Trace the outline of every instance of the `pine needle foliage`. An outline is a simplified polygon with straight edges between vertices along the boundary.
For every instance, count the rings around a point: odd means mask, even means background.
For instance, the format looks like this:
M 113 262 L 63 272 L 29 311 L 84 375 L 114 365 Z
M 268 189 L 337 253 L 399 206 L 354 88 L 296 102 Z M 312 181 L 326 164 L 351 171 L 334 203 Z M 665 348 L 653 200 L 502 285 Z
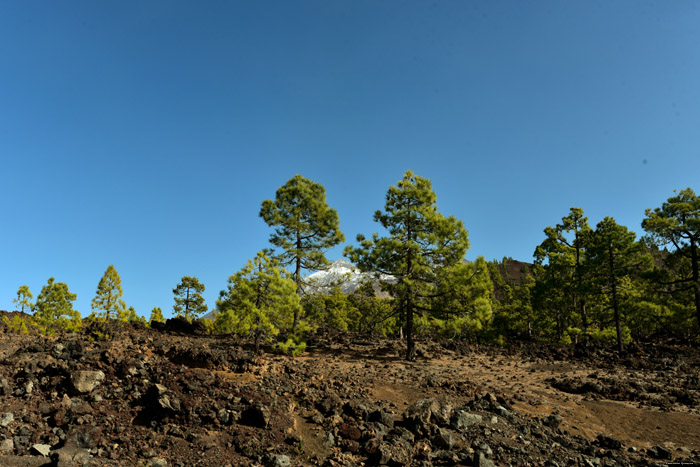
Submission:
M 27 284 L 19 287 L 17 294 L 17 298 L 11 302 L 16 305 L 22 313 L 27 313 L 33 309 L 34 305 L 30 300 L 34 298 Z
M 117 271 L 113 265 L 109 265 L 98 284 L 95 297 L 92 301 L 92 311 L 98 316 L 108 320 L 116 320 L 122 322 L 128 321 L 129 315 L 126 304 L 122 298 L 123 294 L 123 290 L 121 284 L 121 279 Z
M 277 190 L 275 200 L 264 200 L 259 214 L 268 226 L 276 228 L 269 238 L 270 243 L 281 251 L 276 256 L 282 267 L 291 267 L 297 293 L 301 296 L 303 288 L 302 270 L 321 270 L 330 263 L 325 256 L 325 251 L 343 242 L 345 238 L 340 230 L 337 212 L 329 207 L 326 201 L 326 192 L 324 187 L 297 174 Z M 295 314 L 294 327 L 300 317 Z
M 216 331 L 253 336 L 256 350 L 259 350 L 260 343 L 265 340 L 269 340 L 281 332 L 292 333 L 294 318 L 301 313 L 300 299 L 295 289 L 295 282 L 288 277 L 286 271 L 281 268 L 278 261 L 269 257 L 263 252 L 259 252 L 256 257 L 248 262 L 244 268 L 230 277 L 227 289 L 221 291 L 217 306 L 218 313 L 215 325 Z
M 347 246 L 344 252 L 361 270 L 394 276 L 397 283 L 384 285 L 394 299 L 395 308 L 404 325 L 406 336 L 406 358 L 412 361 L 415 357 L 414 326 L 414 315 L 428 313 L 471 315 L 468 319 L 481 324 L 490 318 L 490 280 L 485 263 L 476 267 L 465 262 L 466 251 L 469 247 L 468 234 L 462 222 L 453 216 L 445 217 L 437 209 L 437 199 L 429 179 L 415 175 L 412 171 L 407 171 L 397 185 L 388 189 L 384 211 L 376 211 L 373 218 L 388 232 L 387 236 L 381 237 L 375 232 L 369 240 L 361 234 L 357 235 L 358 247 Z M 489 286 L 480 292 L 473 290 L 473 280 L 477 277 Z
M 165 323 L 165 319 L 162 312 L 161 308 L 157 307 L 154 307 L 151 312 L 151 314 L 149 320 L 149 324 L 150 326 L 153 322 L 164 323 Z
M 646 218 L 642 221 L 642 226 L 649 234 L 649 240 L 658 245 L 672 245 L 676 253 L 685 259 L 689 264 L 688 270 L 684 275 L 677 277 L 668 284 L 674 292 L 692 291 L 694 308 L 698 328 L 700 329 L 700 198 L 691 188 L 685 188 L 670 198 L 659 208 L 645 210 Z
M 205 285 L 199 282 L 198 277 L 184 276 L 181 281 L 173 291 L 175 304 L 172 308 L 177 316 L 184 316 L 189 322 L 208 311 L 208 306 L 204 303 L 205 299 L 201 295 L 205 290 Z
M 77 295 L 70 292 L 67 285 L 62 282 L 55 282 L 55 278 L 51 277 L 41 291 L 36 301 L 34 318 L 44 334 L 49 335 L 53 335 L 57 331 L 61 330 L 69 332 L 76 332 L 80 330 L 81 324 L 80 313 L 73 309 L 73 302 L 77 299 Z

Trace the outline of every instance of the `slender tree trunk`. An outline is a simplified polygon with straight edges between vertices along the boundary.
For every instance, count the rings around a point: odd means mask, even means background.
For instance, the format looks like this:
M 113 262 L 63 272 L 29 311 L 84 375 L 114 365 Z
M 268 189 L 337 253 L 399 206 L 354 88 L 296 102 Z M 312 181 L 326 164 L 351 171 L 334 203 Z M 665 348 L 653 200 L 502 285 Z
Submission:
M 413 316 L 414 312 L 413 307 L 413 303 L 411 295 L 412 292 L 409 287 L 407 291 L 406 302 L 406 342 L 407 346 L 406 353 L 406 359 L 410 361 L 415 360 L 415 346 L 413 332 Z M 409 249 L 407 257 L 407 274 L 410 279 L 412 276 L 412 253 Z M 407 231 L 408 243 L 409 245 L 412 240 L 412 232 L 409 224 Z
M 584 339 L 587 340 L 587 333 L 588 323 L 586 311 L 585 302 L 582 297 L 583 283 L 581 271 L 581 263 L 578 231 L 577 230 L 575 239 L 576 247 L 576 267 L 575 265 L 577 283 L 576 288 L 576 297 L 580 310 Z
M 700 270 L 699 263 L 700 259 L 698 253 L 698 246 L 695 239 L 691 237 L 690 242 L 692 273 L 696 317 L 698 324 L 699 329 L 700 327 Z
M 609 249 L 609 271 L 611 283 L 613 307 L 617 338 L 617 347 L 619 352 L 623 351 L 622 333 L 621 326 L 621 321 L 619 309 L 616 280 L 614 266 L 614 253 L 611 246 Z
M 301 297 L 302 292 L 301 273 L 301 250 L 302 246 L 301 237 L 301 232 L 297 229 L 296 238 L 296 260 L 294 276 L 295 277 L 297 294 Z M 292 334 L 294 334 L 298 325 L 299 317 L 298 311 L 295 309 L 293 318 L 292 329 Z
M 189 286 L 186 290 L 185 310 L 185 318 L 189 320 L 189 305 L 190 299 L 189 300 L 190 292 Z
M 415 345 L 413 333 L 413 306 L 412 301 L 410 295 L 407 297 L 406 324 L 406 343 L 407 347 L 406 352 L 406 359 L 410 361 L 415 360 Z

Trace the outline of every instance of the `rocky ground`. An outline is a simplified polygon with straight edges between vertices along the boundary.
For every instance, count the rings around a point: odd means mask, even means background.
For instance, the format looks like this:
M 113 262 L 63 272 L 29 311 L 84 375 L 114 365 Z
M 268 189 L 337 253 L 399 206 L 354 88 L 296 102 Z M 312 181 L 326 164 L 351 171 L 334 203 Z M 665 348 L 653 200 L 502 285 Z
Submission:
M 620 357 L 609 351 L 525 347 L 521 349 L 475 348 L 419 342 L 420 356 L 414 363 L 401 360 L 402 343 L 346 334 L 320 335 L 310 341 L 307 353 L 295 358 L 268 352 L 256 355 L 249 344 L 232 337 L 193 335 L 147 329 L 122 331 L 114 340 L 92 342 L 78 335 L 56 338 L 0 333 L 0 466 L 61 465 L 188 466 L 404 465 L 427 466 L 627 466 L 700 464 L 700 351 L 687 347 L 660 346 L 632 349 Z

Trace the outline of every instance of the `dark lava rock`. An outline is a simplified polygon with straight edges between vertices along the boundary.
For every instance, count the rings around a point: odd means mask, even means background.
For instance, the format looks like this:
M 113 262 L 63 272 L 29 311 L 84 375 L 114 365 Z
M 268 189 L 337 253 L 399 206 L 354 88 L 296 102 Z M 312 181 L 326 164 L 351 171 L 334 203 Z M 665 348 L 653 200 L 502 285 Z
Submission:
M 239 423 L 243 425 L 260 428 L 265 428 L 269 425 L 271 414 L 270 410 L 267 406 L 260 404 L 255 404 L 245 409 L 241 414 Z
M 452 449 L 455 443 L 455 438 L 453 432 L 445 428 L 438 428 L 436 435 L 432 439 L 433 444 L 438 447 L 442 449 Z
M 356 441 L 361 439 L 362 433 L 360 429 L 353 425 L 347 423 L 343 423 L 339 428 L 339 433 L 343 438 Z
M 387 427 L 391 427 L 394 425 L 394 421 L 392 415 L 384 410 L 380 409 L 374 411 L 369 414 L 368 420 L 371 422 L 376 422 L 381 424 Z
M 665 460 L 670 460 L 672 457 L 672 453 L 667 449 L 661 446 L 655 446 L 647 450 L 647 454 L 654 459 Z
M 622 448 L 622 443 L 614 437 L 601 434 L 597 435 L 597 442 L 600 447 L 614 450 L 618 450 Z
M 316 404 L 316 408 L 323 414 L 327 416 L 336 415 L 341 414 L 342 402 L 335 392 L 330 394 L 325 396 Z
M 550 415 L 548 416 L 543 418 L 542 421 L 543 425 L 550 427 L 554 429 L 558 428 L 562 422 L 564 420 L 560 417 L 555 415 Z

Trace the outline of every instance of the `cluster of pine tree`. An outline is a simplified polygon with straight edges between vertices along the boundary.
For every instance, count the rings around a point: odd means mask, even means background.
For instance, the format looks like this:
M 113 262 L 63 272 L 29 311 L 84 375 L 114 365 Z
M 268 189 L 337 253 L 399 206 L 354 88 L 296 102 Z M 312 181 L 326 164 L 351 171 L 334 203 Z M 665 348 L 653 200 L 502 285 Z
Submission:
M 494 287 L 494 319 L 490 327 L 490 335 L 498 339 L 519 338 L 567 343 L 590 339 L 615 343 L 620 351 L 629 342 L 671 335 L 687 340 L 697 339 L 700 322 L 700 280 L 698 264 L 700 260 L 700 198 L 689 187 L 671 197 L 659 208 L 647 209 L 642 225 L 647 235 L 639 239 L 627 227 L 617 224 L 612 217 L 606 217 L 592 229 L 581 208 L 572 208 L 557 226 L 544 228 L 545 240 L 534 250 L 535 265 L 522 265 L 522 271 L 507 271 L 514 261 L 507 259 L 489 264 Z
M 37 298 L 36 302 L 32 302 L 33 295 L 28 285 L 21 285 L 13 302 L 18 308 L 22 315 L 17 315 L 11 320 L 3 316 L 5 325 L 14 332 L 23 333 L 35 332 L 48 335 L 64 332 L 76 332 L 85 330 L 95 338 L 111 338 L 123 323 L 131 323 L 136 325 L 149 326 L 154 322 L 166 322 L 161 309 L 157 307 L 153 308 L 150 319 L 146 321 L 132 306 L 128 307 L 123 299 L 123 291 L 119 274 L 113 265 L 109 265 L 98 285 L 91 305 L 92 311 L 84 323 L 79 312 L 73 308 L 73 303 L 77 298 L 77 294 L 71 293 L 66 283 L 58 282 L 52 277 L 48 281 Z M 190 320 L 200 314 L 206 312 L 207 308 L 201 295 L 205 287 L 195 278 L 185 276 L 173 291 L 175 298 L 174 312 Z
M 415 336 L 503 343 L 517 339 L 564 343 L 591 339 L 616 343 L 620 351 L 626 343 L 664 334 L 697 339 L 700 322 L 700 199 L 689 187 L 668 199 L 660 208 L 648 209 L 642 225 L 647 234 L 643 239 L 608 216 L 592 228 L 580 208 L 573 208 L 556 226 L 544 228 L 545 240 L 534 250 L 534 265 L 507 260 L 487 262 L 482 256 L 470 262 L 465 259 L 469 245 L 468 234 L 461 220 L 440 214 L 430 180 L 408 171 L 387 193 L 383 210 L 376 210 L 373 217 L 386 234 L 357 235 L 357 246 L 347 246 L 343 253 L 372 278 L 348 296 L 337 285 L 328 293 L 309 293 L 303 272 L 322 270 L 330 264 L 324 253 L 345 241 L 336 211 L 328 206 L 324 186 L 297 175 L 277 190 L 275 198 L 263 201 L 259 216 L 274 230 L 269 239 L 272 248 L 261 251 L 229 279 L 227 288 L 220 292 L 210 330 L 253 337 L 257 349 L 263 342 L 275 341 L 278 348 L 294 354 L 304 350 L 303 334 L 320 327 L 405 337 L 407 360 L 415 357 Z M 21 311 L 35 312 L 28 324 L 45 334 L 81 329 L 80 314 L 71 306 L 76 297 L 65 284 L 50 278 L 33 304 L 29 286 L 21 286 L 14 301 Z M 165 321 L 160 307 L 153 308 L 148 322 L 124 303 L 120 276 L 111 264 L 98 284 L 88 323 L 101 338 L 114 333 L 114 323 L 137 322 L 146 325 Z M 173 313 L 190 321 L 208 312 L 202 294 L 206 287 L 195 277 L 185 276 L 174 290 Z M 5 322 L 17 332 L 27 332 L 26 321 Z
M 361 268 L 377 277 L 391 275 L 394 281 L 377 283 L 390 298 L 378 299 L 371 280 L 348 297 L 337 288 L 327 295 L 305 294 L 303 271 L 320 270 L 330 265 L 324 252 L 346 240 L 340 230 L 337 212 L 326 204 L 325 187 L 297 175 L 277 190 L 275 199 L 263 201 L 260 215 L 268 225 L 276 229 L 269 239 L 273 249 L 261 252 L 240 271 L 229 278 L 229 287 L 221 293 L 217 305 L 216 331 L 254 335 L 256 344 L 278 335 L 280 348 L 298 350 L 304 346 L 301 337 L 304 332 L 319 326 L 328 326 L 346 330 L 405 335 L 407 346 L 406 358 L 413 359 L 415 354 L 414 333 L 435 333 L 453 337 L 468 336 L 483 329 L 490 320 L 492 286 L 486 261 L 481 257 L 471 264 L 464 260 L 469 247 L 468 234 L 462 222 L 452 216 L 444 216 L 437 210 L 436 197 L 429 180 L 409 172 L 387 192 L 384 210 L 375 211 L 374 218 L 386 231 L 387 235 L 357 236 L 358 247 L 348 246 L 343 253 Z

